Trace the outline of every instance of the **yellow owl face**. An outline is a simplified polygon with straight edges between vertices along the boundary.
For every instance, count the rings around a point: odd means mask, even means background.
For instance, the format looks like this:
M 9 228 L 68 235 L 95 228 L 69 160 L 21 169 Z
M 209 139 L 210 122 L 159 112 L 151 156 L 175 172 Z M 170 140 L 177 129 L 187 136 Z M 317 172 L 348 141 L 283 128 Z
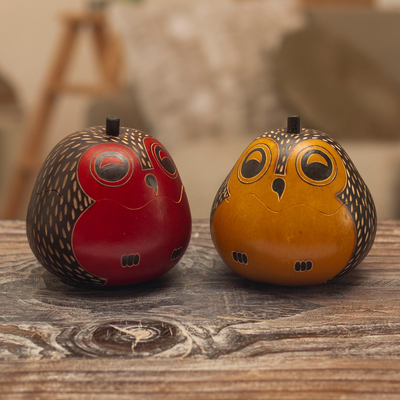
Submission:
M 237 162 L 217 194 L 211 214 L 211 231 L 215 246 L 226 264 L 239 274 L 253 280 L 286 285 L 305 285 L 322 283 L 338 275 L 349 271 L 359 264 L 368 252 L 373 242 L 376 229 L 376 211 L 370 192 L 348 156 L 338 143 L 322 132 L 304 129 L 293 134 L 282 128 L 274 132 L 267 132 L 249 145 Z
M 267 207 L 273 211 L 278 212 L 298 204 L 305 204 L 326 214 L 334 212 L 343 205 L 333 194 L 338 194 L 346 185 L 346 171 L 341 157 L 331 145 L 318 139 L 303 140 L 297 144 L 291 145 L 289 139 L 283 140 L 292 149 L 286 150 L 285 146 L 280 146 L 273 140 L 267 137 L 258 139 L 249 146 L 239 159 L 234 168 L 229 180 L 229 188 L 233 199 L 245 194 L 251 194 L 255 196 Z M 283 154 L 287 150 L 287 154 Z

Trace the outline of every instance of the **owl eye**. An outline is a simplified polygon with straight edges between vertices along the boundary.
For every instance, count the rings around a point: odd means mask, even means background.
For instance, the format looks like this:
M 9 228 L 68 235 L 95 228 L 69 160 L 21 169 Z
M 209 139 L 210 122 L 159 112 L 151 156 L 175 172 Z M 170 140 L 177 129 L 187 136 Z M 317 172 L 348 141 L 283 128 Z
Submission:
M 304 149 L 298 154 L 296 162 L 296 168 L 299 175 L 303 180 L 310 184 L 318 186 L 323 186 L 329 184 L 335 179 L 337 172 L 337 166 L 333 157 L 328 150 L 319 146 L 311 146 Z
M 238 177 L 241 182 L 247 184 L 253 183 L 260 179 L 264 175 L 268 168 L 271 162 L 271 152 L 268 146 L 264 144 L 258 144 L 248 150 L 245 154 L 243 160 L 239 166 L 238 171 Z
M 177 171 L 174 163 L 171 158 L 169 154 L 163 147 L 156 143 L 153 143 L 152 147 L 151 148 L 153 155 L 156 160 L 158 164 L 166 175 L 174 179 L 177 175 Z
M 132 158 L 129 154 L 121 149 L 109 147 L 111 148 L 104 148 L 95 153 L 91 158 L 89 167 L 92 176 L 101 184 L 107 186 L 120 186 L 124 184 L 129 180 L 133 173 L 134 165 Z

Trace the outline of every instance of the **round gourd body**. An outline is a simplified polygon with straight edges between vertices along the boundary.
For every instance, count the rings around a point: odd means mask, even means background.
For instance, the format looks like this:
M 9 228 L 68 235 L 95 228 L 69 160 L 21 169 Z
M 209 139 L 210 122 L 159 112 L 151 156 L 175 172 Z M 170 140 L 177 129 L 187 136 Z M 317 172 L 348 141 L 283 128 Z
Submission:
M 94 127 L 69 135 L 50 152 L 38 176 L 29 204 L 27 216 L 27 235 L 33 253 L 45 268 L 68 282 L 72 281 L 97 286 L 113 286 L 128 285 L 153 279 L 169 271 L 182 257 L 189 243 L 191 232 L 191 217 L 187 197 L 176 167 L 170 155 L 159 141 L 140 131 L 121 127 L 118 136 L 110 136 L 104 127 Z
M 249 145 L 237 162 L 217 193 L 211 213 L 211 233 L 216 248 L 224 262 L 234 271 L 251 280 L 289 286 L 311 285 L 320 284 L 350 271 L 358 265 L 368 253 L 374 241 L 377 223 L 375 206 L 369 190 L 349 157 L 340 145 L 327 135 L 319 131 L 303 129 L 297 133 L 289 133 L 285 129 L 265 133 Z

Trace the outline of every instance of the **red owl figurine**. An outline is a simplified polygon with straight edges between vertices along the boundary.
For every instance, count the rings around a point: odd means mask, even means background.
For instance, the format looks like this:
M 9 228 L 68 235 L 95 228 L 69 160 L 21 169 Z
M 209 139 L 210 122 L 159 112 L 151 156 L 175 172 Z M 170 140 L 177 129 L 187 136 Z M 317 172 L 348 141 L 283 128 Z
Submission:
M 65 280 L 98 286 L 113 286 L 128 285 L 153 279 L 169 271 L 182 257 L 189 243 L 191 232 L 191 217 L 187 197 L 176 167 L 170 155 L 160 142 L 143 132 L 128 128 L 119 128 L 119 118 L 108 117 L 106 126 L 95 127 L 73 133 L 60 142 L 49 154 L 40 171 L 30 199 L 27 216 L 27 234 L 30 247 L 41 264 L 48 270 Z

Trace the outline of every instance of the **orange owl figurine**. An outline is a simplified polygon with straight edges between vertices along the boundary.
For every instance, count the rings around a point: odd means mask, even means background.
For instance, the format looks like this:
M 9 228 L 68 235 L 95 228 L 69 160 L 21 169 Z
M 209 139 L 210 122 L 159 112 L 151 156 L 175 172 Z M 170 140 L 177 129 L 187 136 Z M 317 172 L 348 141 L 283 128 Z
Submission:
M 310 129 L 300 129 L 300 117 L 289 117 L 287 128 L 265 133 L 250 144 L 241 156 L 221 186 L 214 200 L 211 215 L 211 231 L 213 242 L 223 261 L 236 273 L 251 280 L 281 285 L 296 286 L 321 284 L 351 271 L 366 257 L 374 241 L 377 222 L 375 206 L 370 192 L 350 158 L 339 144 L 325 133 Z
M 182 257 L 189 243 L 191 232 L 191 217 L 187 197 L 176 167 L 170 155 L 160 142 L 143 132 L 128 128 L 120 128 L 118 117 L 108 117 L 106 126 L 93 127 L 69 135 L 50 152 L 39 174 L 31 196 L 27 216 L 27 233 L 30 247 L 40 263 L 47 269 L 68 283 L 77 282 L 93 286 L 119 286 L 142 282 L 155 278 L 169 271 Z

